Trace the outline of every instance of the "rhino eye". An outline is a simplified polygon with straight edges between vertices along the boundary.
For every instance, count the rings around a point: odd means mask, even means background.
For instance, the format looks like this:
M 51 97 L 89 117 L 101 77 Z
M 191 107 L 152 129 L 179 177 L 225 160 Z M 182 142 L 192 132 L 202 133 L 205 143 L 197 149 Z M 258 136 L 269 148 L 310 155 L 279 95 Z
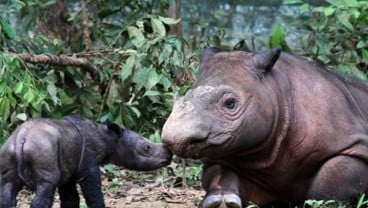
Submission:
M 144 154 L 147 155 L 151 155 L 152 153 L 152 147 L 149 145 L 144 145 L 143 150 Z
M 224 103 L 224 107 L 229 108 L 227 109 L 231 109 L 230 110 L 235 108 L 235 104 L 236 100 L 233 98 L 228 98 L 230 99 L 226 99 Z

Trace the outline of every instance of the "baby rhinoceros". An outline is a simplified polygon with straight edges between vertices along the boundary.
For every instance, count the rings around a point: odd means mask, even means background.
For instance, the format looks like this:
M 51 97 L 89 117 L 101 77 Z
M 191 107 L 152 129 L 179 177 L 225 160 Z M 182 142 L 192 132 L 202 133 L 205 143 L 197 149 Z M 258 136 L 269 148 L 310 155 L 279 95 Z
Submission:
M 57 187 L 60 196 L 61 206 L 70 208 L 79 207 L 79 197 L 75 183 L 79 183 L 88 207 L 105 207 L 101 186 L 99 165 L 111 163 L 133 170 L 144 171 L 153 170 L 168 165 L 171 161 L 172 154 L 168 148 L 162 144 L 154 144 L 145 139 L 137 133 L 108 122 L 104 123 L 97 123 L 80 116 L 71 115 L 60 119 L 39 118 L 28 121 L 19 126 L 5 143 L 0 151 L 0 171 L 1 175 L 0 208 L 16 207 L 16 196 L 20 189 L 25 185 L 35 190 L 35 195 L 32 201 L 31 207 L 35 208 L 52 207 L 54 194 Z

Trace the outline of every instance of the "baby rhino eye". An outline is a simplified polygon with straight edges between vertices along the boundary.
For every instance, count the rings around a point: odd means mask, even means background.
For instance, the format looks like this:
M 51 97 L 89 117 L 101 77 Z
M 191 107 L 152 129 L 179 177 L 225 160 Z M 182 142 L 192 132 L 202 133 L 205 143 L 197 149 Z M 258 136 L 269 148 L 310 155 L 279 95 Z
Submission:
M 226 99 L 224 103 L 224 107 L 225 107 L 229 109 L 234 109 L 235 107 L 235 102 L 236 102 L 234 98 L 229 98 L 227 99 Z
M 144 154 L 147 155 L 151 155 L 152 151 L 152 147 L 149 145 L 144 145 L 143 150 Z

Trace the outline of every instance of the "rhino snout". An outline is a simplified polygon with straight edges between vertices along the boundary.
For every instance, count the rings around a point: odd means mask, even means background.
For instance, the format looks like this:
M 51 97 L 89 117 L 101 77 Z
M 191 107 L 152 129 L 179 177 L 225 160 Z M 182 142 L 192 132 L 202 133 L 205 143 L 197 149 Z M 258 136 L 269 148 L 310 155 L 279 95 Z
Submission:
M 177 126 L 167 123 L 164 127 L 162 133 L 162 142 L 168 146 L 174 153 L 182 157 L 193 157 L 197 154 L 200 147 L 208 140 L 209 130 L 207 126 L 200 124 L 179 125 Z
M 147 155 L 145 156 L 147 159 L 152 161 L 153 167 L 154 165 L 156 169 L 157 168 L 169 165 L 171 162 L 173 153 L 172 155 L 172 153 L 168 146 L 164 144 L 158 144 L 152 143 L 152 151 L 153 151 L 151 155 Z
M 168 146 L 163 144 L 163 149 L 165 149 L 161 152 L 163 152 L 161 156 L 161 158 L 164 158 L 162 159 L 161 160 L 160 165 L 165 166 L 169 165 L 171 162 L 173 154 L 172 153 Z

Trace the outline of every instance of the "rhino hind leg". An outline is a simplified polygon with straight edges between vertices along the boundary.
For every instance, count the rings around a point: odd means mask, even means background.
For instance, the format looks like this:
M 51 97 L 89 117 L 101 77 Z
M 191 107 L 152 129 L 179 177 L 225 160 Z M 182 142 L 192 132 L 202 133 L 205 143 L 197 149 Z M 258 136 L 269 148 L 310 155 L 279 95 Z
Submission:
M 24 185 L 20 178 L 19 178 L 17 173 L 16 170 L 10 170 L 5 173 L 5 174 L 1 175 L 0 194 L 0 208 L 7 208 L 16 207 L 17 201 L 16 202 L 16 197 L 18 193 Z
M 56 189 L 56 188 L 55 184 L 48 182 L 38 182 L 36 186 L 36 192 L 35 196 L 32 201 L 31 208 L 51 208 L 54 200 L 54 196 Z
M 320 169 L 314 178 L 310 187 L 308 191 L 307 197 L 315 199 L 327 199 L 325 198 L 336 199 L 346 201 L 354 201 L 358 198 L 361 193 L 367 193 L 368 189 L 368 164 L 361 159 L 343 155 L 339 155 L 327 161 Z
M 76 187 L 76 183 L 74 181 L 70 181 L 65 184 L 61 185 L 58 189 L 60 198 L 60 207 L 63 208 L 79 208 L 79 204 L 80 200 L 78 192 Z

